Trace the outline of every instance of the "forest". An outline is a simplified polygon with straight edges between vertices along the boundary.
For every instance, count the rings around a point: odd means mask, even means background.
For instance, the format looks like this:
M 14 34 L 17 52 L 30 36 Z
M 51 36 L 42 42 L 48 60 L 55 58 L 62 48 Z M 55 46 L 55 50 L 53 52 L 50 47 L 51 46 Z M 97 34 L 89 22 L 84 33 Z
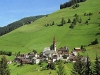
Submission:
M 43 17 L 44 16 L 46 15 L 40 15 L 38 16 L 34 16 L 26 17 L 22 19 L 9 24 L 7 26 L 1 27 L 0 28 L 0 36 L 1 36 L 10 32 L 22 26 L 28 24 L 26 25 L 30 24 L 36 20 Z
M 60 9 L 61 9 L 73 6 L 73 8 L 78 7 L 79 7 L 79 4 L 78 3 L 87 1 L 85 0 L 71 0 L 68 2 L 63 3 L 65 4 L 60 4 Z

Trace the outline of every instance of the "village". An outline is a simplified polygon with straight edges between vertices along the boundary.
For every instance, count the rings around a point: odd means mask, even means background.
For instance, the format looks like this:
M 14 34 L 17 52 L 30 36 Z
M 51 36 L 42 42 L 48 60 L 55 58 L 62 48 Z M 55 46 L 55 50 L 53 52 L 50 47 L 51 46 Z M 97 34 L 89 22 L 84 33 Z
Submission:
M 37 51 L 36 53 L 34 49 L 32 52 L 25 54 L 21 54 L 17 56 L 16 55 L 13 61 L 15 64 L 21 64 L 19 65 L 28 64 L 38 64 L 42 61 L 47 61 L 47 64 L 50 64 L 56 62 L 58 60 L 62 60 L 66 62 L 66 63 L 70 62 L 74 62 L 72 63 L 76 62 L 76 58 L 79 52 L 82 52 L 83 49 L 80 47 L 76 47 L 70 52 L 68 47 L 67 46 L 63 47 L 60 47 L 57 51 L 56 46 L 56 40 L 54 36 L 53 41 L 53 42 L 51 46 L 49 47 L 45 47 L 43 51 L 39 54 L 37 54 Z M 87 61 L 87 58 L 82 56 L 81 59 L 84 63 L 85 62 Z M 8 60 L 8 64 L 11 64 L 13 62 L 9 61 Z

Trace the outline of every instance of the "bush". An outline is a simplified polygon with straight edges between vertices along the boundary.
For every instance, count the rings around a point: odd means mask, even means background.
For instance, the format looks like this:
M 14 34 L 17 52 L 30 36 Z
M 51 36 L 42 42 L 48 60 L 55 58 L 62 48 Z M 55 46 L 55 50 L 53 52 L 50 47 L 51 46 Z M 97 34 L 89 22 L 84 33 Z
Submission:
M 61 56 L 65 59 L 67 59 L 68 56 L 66 55 Z
M 74 28 L 74 25 L 72 24 L 68 27 L 72 29 Z
M 99 39 L 96 39 L 89 44 L 90 45 L 94 45 L 99 43 L 98 40 Z
M 88 20 L 86 20 L 85 24 L 89 25 L 88 24 Z
M 76 25 L 76 18 L 74 18 L 72 23 L 75 25 Z
M 6 55 L 11 56 L 12 54 L 12 52 L 0 51 L 0 55 Z
M 84 16 L 87 16 L 86 12 L 85 14 L 84 12 Z
M 55 63 L 50 63 L 47 65 L 47 69 L 55 70 L 56 68 L 55 67 Z
M 88 20 L 92 19 L 90 18 L 89 16 Z
M 77 17 L 79 15 L 75 14 L 74 17 Z
M 71 23 L 71 20 L 69 18 L 67 23 Z

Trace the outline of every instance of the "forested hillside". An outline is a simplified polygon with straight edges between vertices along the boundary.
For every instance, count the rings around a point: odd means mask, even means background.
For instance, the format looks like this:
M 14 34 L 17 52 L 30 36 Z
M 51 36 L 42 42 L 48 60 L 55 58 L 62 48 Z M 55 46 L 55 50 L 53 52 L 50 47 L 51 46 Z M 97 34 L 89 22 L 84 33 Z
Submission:
M 46 15 L 38 15 L 40 16 L 36 16 L 26 17 L 22 19 L 9 24 L 7 26 L 1 27 L 0 28 L 0 36 L 1 36 L 14 30 L 22 26 L 28 24 L 26 25 L 30 24 L 36 20 L 41 18 Z
M 65 3 L 60 5 L 60 9 L 67 8 L 72 6 L 73 9 L 77 8 L 78 6 L 79 8 L 79 3 L 81 2 L 85 2 L 87 0 L 70 0 L 69 2 L 65 2 Z

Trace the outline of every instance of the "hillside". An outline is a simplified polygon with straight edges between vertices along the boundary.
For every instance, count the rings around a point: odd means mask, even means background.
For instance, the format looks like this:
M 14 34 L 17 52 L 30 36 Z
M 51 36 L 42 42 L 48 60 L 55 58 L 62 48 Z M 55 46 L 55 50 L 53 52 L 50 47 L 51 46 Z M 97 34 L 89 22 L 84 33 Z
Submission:
M 79 3 L 79 7 L 74 9 L 70 7 L 68 8 L 62 9 L 52 13 L 37 20 L 32 23 L 27 25 L 27 24 L 11 32 L 0 37 L 0 51 L 11 51 L 14 53 L 21 51 L 19 52 L 23 53 L 27 53 L 33 50 L 33 49 L 37 50 L 38 54 L 39 53 L 46 47 L 49 47 L 52 43 L 54 36 L 56 39 L 56 41 L 57 49 L 61 47 L 68 46 L 68 47 L 70 51 L 75 47 L 80 47 L 81 45 L 85 46 L 86 50 L 86 52 L 82 54 L 86 55 L 90 55 L 89 56 L 91 59 L 91 61 L 94 61 L 95 56 L 96 52 L 98 54 L 100 54 L 100 13 L 99 7 L 100 9 L 100 0 L 88 0 L 85 2 Z M 17 65 L 11 64 L 10 66 L 9 64 L 11 71 L 11 75 L 48 75 L 49 72 L 53 72 L 52 73 L 51 75 L 57 75 L 56 72 L 56 70 L 48 70 L 38 71 L 35 69 L 42 69 L 37 65 L 30 65 L 28 64 L 21 67 L 17 67 Z M 75 17 L 74 16 L 75 14 L 79 15 L 79 18 L 81 18 L 82 23 L 77 22 L 73 29 L 72 29 L 68 27 L 72 24 L 67 22 L 69 18 L 71 21 L 72 22 Z M 67 75 L 70 75 L 71 67 L 72 69 L 72 64 L 68 63 L 67 66 L 65 63 L 65 69 L 67 73 Z M 97 38 L 99 43 L 95 45 L 92 45 L 88 46 L 89 44 L 95 40 Z M 61 25 L 62 17 L 66 22 L 66 24 L 62 25 L 64 26 L 59 26 Z M 93 13 L 90 17 L 89 15 L 84 16 L 85 12 L 86 14 Z M 12 57 L 8 57 L 8 59 L 13 59 L 13 55 Z M 84 24 L 86 23 L 87 20 L 88 22 L 88 24 Z M 52 25 L 52 24 L 54 20 L 54 25 Z
M 92 0 L 87 0 L 86 2 L 82 2 L 78 8 L 74 9 L 71 8 L 71 7 L 64 9 L 59 10 L 51 14 L 40 19 L 35 21 L 36 22 L 29 24 L 31 25 L 25 25 L 7 34 L 0 37 L 0 50 L 7 51 L 12 51 L 14 53 L 20 51 L 22 53 L 26 53 L 32 51 L 34 49 L 38 51 L 38 53 L 42 51 L 45 47 L 49 47 L 52 43 L 52 40 L 54 36 L 56 37 L 57 49 L 64 46 L 68 46 L 71 51 L 74 47 L 80 47 L 82 45 L 86 46 L 86 47 L 88 51 L 96 49 L 100 54 L 100 51 L 98 51 L 100 48 L 100 44 L 93 46 L 87 46 L 89 44 L 94 40 L 97 38 L 100 43 L 100 35 L 98 35 L 96 36 L 97 33 L 100 33 L 100 24 L 99 26 L 100 20 L 100 14 L 98 14 L 100 6 L 99 4 L 100 0 L 96 0 L 90 1 Z M 62 16 L 66 21 L 67 22 L 69 17 L 71 20 L 72 21 L 74 17 L 72 17 L 76 14 L 78 14 L 82 19 L 82 23 L 77 23 L 72 30 L 70 27 L 69 29 L 70 23 L 67 23 L 63 25 L 64 26 L 58 26 L 60 23 L 62 19 Z M 90 13 L 90 12 L 94 14 L 91 16 L 84 16 L 84 13 Z M 49 24 L 53 22 L 54 20 L 55 24 L 52 26 L 47 26 L 46 28 L 45 24 Z M 90 17 L 91 19 L 88 24 L 89 25 L 85 24 L 85 21 Z
M 10 32 L 22 26 L 28 24 L 26 25 L 30 24 L 36 20 L 41 18 L 46 15 L 40 15 L 38 16 L 33 16 L 22 18 L 22 19 L 9 24 L 7 26 L 1 27 L 0 28 L 0 36 L 1 36 Z

